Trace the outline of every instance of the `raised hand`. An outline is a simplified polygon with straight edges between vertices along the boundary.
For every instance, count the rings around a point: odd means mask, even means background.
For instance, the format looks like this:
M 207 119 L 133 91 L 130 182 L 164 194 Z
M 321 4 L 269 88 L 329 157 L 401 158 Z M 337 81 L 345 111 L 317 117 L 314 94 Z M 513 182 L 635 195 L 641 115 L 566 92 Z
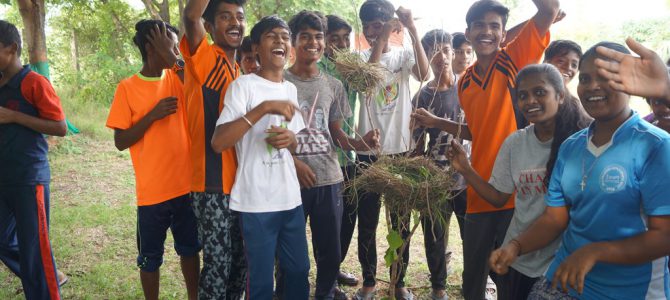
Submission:
M 176 113 L 177 109 L 177 97 L 167 97 L 160 100 L 149 113 L 152 121 L 156 121 L 164 118 L 172 114 Z
M 631 38 L 627 38 L 626 42 L 630 49 L 634 52 L 640 55 L 640 57 L 636 57 L 603 47 L 596 48 L 597 53 L 606 59 L 596 58 L 595 63 L 598 68 L 598 73 L 602 76 L 608 79 L 609 86 L 614 89 L 622 92 L 647 98 L 664 99 L 670 102 L 670 79 L 667 68 L 660 57 L 653 51 L 644 46 Z
M 153 48 L 163 59 L 168 67 L 171 67 L 178 60 L 178 55 L 177 40 L 173 37 L 174 33 L 170 32 L 164 23 L 159 26 L 158 24 L 153 27 L 147 37 L 149 43 Z
M 409 29 L 415 29 L 415 26 L 412 13 L 410 9 L 401 6 L 396 10 L 396 14 L 398 17 L 398 19 L 403 26 Z

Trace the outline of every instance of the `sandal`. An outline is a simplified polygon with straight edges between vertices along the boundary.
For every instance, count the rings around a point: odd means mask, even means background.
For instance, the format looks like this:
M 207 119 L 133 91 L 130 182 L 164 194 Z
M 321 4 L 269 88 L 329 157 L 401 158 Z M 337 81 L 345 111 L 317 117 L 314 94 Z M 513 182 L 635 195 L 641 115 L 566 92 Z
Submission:
M 367 293 L 362 290 L 363 289 L 358 289 L 354 296 L 353 295 L 352 300 L 374 300 L 375 298 L 376 291 L 367 292 Z
M 400 289 L 396 289 L 395 294 L 395 298 L 398 300 L 414 300 L 414 296 L 411 291 L 407 289 L 402 288 Z
M 443 290 L 444 294 L 441 296 L 440 296 L 435 293 L 436 291 L 434 290 L 431 294 L 431 300 L 448 300 L 449 298 L 447 292 L 446 294 L 446 290 Z
M 64 273 L 59 270 L 57 270 L 57 274 L 58 286 L 61 287 L 66 284 L 69 280 L 69 277 Z

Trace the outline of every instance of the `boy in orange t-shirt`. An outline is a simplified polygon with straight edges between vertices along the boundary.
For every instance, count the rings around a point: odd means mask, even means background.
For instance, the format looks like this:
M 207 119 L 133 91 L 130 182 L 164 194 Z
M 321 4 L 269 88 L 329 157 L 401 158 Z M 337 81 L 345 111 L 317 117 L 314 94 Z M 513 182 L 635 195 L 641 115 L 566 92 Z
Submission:
M 184 88 L 188 129 L 191 142 L 191 163 L 192 167 L 191 186 L 192 205 L 198 222 L 198 234 L 203 247 L 203 266 L 198 294 L 201 299 L 239 299 L 244 293 L 247 269 L 240 228 L 239 215 L 231 210 L 229 205 L 231 190 L 237 169 L 237 161 L 235 151 L 232 147 L 220 153 L 214 152 L 210 144 L 216 126 L 216 122 L 224 106 L 224 97 L 230 83 L 240 76 L 240 69 L 235 60 L 235 56 L 242 42 L 246 24 L 243 6 L 246 0 L 189 0 L 184 10 L 184 22 L 185 34 L 180 43 L 180 49 L 185 61 Z M 212 38 L 213 44 L 208 43 L 206 34 Z
M 183 90 L 181 80 L 175 71 L 168 69 L 177 64 L 177 29 L 161 21 L 143 20 L 136 24 L 134 42 L 140 50 L 144 64 L 140 72 L 120 82 L 117 88 L 106 125 L 114 130 L 115 145 L 120 151 L 129 148 L 135 172 L 138 211 L 137 240 L 139 254 L 137 260 L 142 285 L 146 299 L 158 299 L 159 285 L 159 268 L 163 261 L 164 244 L 168 227 L 173 234 L 175 249 L 180 258 L 189 299 L 196 299 L 198 282 L 200 246 L 197 237 L 197 227 L 189 196 L 190 180 L 189 140 L 186 128 Z
M 505 27 L 509 11 L 502 3 L 494 0 L 479 0 L 471 6 L 466 16 L 467 27 L 465 35 L 476 53 L 477 61 L 465 70 L 459 82 L 459 99 L 466 118 L 467 127 L 463 127 L 461 137 L 472 140 L 472 165 L 483 178 L 489 178 L 499 149 L 506 137 L 517 129 L 518 124 L 524 124 L 523 117 L 515 112 L 512 93 L 517 72 L 528 64 L 539 62 L 550 39 L 549 29 L 559 12 L 559 0 L 533 0 L 539 11 L 531 20 L 527 21 L 515 38 L 503 48 L 499 47 L 506 37 Z M 513 213 L 514 205 L 513 201 L 509 201 L 503 207 L 497 208 L 485 201 L 472 188 L 468 186 L 466 219 L 464 230 L 463 250 L 464 254 L 463 293 L 465 299 L 485 299 L 486 280 L 489 270 L 488 259 L 492 249 L 500 247 Z M 460 124 L 435 117 L 424 111 L 417 111 L 413 116 L 419 125 L 440 128 L 453 134 L 459 133 Z M 490 274 L 496 284 L 501 285 L 495 274 Z

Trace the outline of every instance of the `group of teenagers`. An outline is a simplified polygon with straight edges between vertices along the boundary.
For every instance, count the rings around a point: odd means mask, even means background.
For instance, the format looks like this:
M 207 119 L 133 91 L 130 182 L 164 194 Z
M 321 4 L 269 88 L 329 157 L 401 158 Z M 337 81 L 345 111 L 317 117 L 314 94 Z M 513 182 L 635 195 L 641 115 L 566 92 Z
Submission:
M 346 182 L 382 156 L 426 155 L 442 167 L 455 169 L 453 197 L 443 209 L 446 215 L 456 214 L 463 244 L 462 293 L 465 299 L 493 299 L 487 288 L 488 277 L 497 285 L 497 299 L 670 299 L 667 256 L 670 252 L 670 191 L 665 190 L 670 159 L 670 76 L 659 56 L 631 39 L 626 42 L 639 56 L 634 57 L 624 45 L 604 41 L 583 52 L 578 44 L 567 40 L 551 41 L 549 28 L 563 17 L 558 0 L 533 0 L 538 12 L 530 19 L 506 31 L 509 9 L 495 0 L 477 0 L 466 13 L 466 32 L 451 34 L 436 28 L 419 37 L 411 11 L 384 0 L 366 0 L 358 10 L 364 36 L 371 49 L 359 51 L 361 59 L 385 68 L 385 84 L 372 94 L 353 91 L 337 71 L 333 53 L 350 50 L 352 26 L 340 17 L 303 10 L 287 22 L 276 16 L 263 17 L 244 38 L 246 23 L 243 0 L 189 0 L 183 12 L 184 33 L 159 20 L 138 21 L 134 40 L 144 62 L 140 71 L 118 84 L 106 124 L 114 133 L 115 146 L 120 150 L 129 149 L 136 177 L 138 266 L 145 299 L 157 299 L 167 228 L 172 232 L 189 299 L 309 299 L 310 291 L 306 221 L 309 217 L 316 274 L 313 298 L 370 300 L 376 297 L 377 254 L 376 233 L 382 202 L 378 193 L 348 191 Z M 27 299 L 60 299 L 57 272 L 48 236 L 49 172 L 45 134 L 63 136 L 66 129 L 60 100 L 47 80 L 20 63 L 21 41 L 15 26 L 0 20 L 0 218 L 0 259 L 21 279 Z M 429 299 L 445 300 L 448 256 L 445 224 L 421 218 L 432 292 Z M 358 285 L 357 277 L 340 270 L 357 223 L 362 285 L 352 296 L 341 291 L 339 284 Z M 410 252 L 404 251 L 394 298 L 415 299 L 404 283 Z M 647 98 L 655 114 L 644 118 L 629 107 L 630 94 Z M 397 47 L 390 44 L 392 34 L 405 31 L 412 46 Z M 427 83 L 412 97 L 410 76 Z M 578 76 L 577 98 L 569 93 L 566 84 Z M 394 229 L 408 235 L 391 211 Z

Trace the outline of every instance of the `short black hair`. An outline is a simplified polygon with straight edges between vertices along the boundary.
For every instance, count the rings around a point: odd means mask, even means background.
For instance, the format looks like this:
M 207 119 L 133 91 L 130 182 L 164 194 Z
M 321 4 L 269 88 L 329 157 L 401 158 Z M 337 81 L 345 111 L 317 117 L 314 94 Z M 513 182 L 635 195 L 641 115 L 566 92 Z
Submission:
M 327 20 L 327 30 L 326 34 L 329 34 L 342 29 L 346 29 L 347 31 L 351 32 L 353 29 L 351 25 L 347 23 L 347 21 L 340 17 L 336 15 L 328 15 L 326 16 Z
M 361 21 L 366 22 L 371 22 L 380 19 L 385 22 L 389 21 L 393 18 L 395 11 L 393 4 L 387 0 L 366 0 L 362 5 L 360 9 L 359 14 Z
M 487 12 L 494 12 L 502 17 L 502 22 L 503 30 L 506 26 L 507 21 L 509 14 L 509 9 L 505 5 L 498 1 L 494 0 L 479 0 L 474 3 L 469 9 L 466 15 L 466 23 L 468 28 L 470 27 L 471 23 L 483 18 Z
M 327 32 L 327 19 L 321 12 L 315 11 L 302 10 L 298 13 L 292 17 L 288 23 L 290 30 L 293 33 L 292 38 L 292 42 L 295 43 L 298 33 L 303 30 L 307 29 L 311 29 L 325 33 Z
M 544 54 L 545 58 L 543 59 L 548 60 L 552 59 L 557 56 L 561 56 L 566 54 L 570 52 L 575 52 L 579 56 L 580 60 L 583 54 L 582 49 L 576 42 L 569 40 L 555 40 L 550 43 L 546 49 Z
M 147 62 L 147 57 L 146 44 L 150 42 L 147 37 L 155 26 L 160 26 L 164 24 L 167 30 L 176 34 L 178 37 L 179 33 L 178 29 L 172 26 L 168 23 L 160 20 L 153 20 L 143 19 L 136 23 L 135 27 L 136 31 L 135 35 L 133 38 L 134 43 L 139 49 L 143 62 Z
M 245 36 L 243 39 L 243 40 L 240 47 L 240 52 L 245 53 L 253 52 L 252 51 L 251 40 L 250 36 Z
M 453 47 L 454 49 L 459 48 L 465 43 L 470 43 L 467 39 L 464 33 L 460 32 L 456 32 L 452 34 L 452 41 Z
M 452 45 L 452 38 L 450 34 L 441 29 L 433 29 L 425 34 L 423 38 L 421 39 L 421 43 L 426 54 L 432 53 L 436 44 L 447 44 Z
M 255 24 L 251 30 L 250 34 L 251 42 L 252 44 L 257 45 L 260 43 L 261 37 L 263 34 L 276 28 L 283 28 L 291 32 L 290 28 L 286 22 L 282 19 L 276 15 L 272 15 L 264 17 Z
M 17 44 L 17 56 L 21 55 L 22 46 L 21 39 L 19 32 L 16 26 L 13 24 L 4 20 L 0 20 L 0 43 L 5 47 L 15 43 Z
M 210 0 L 202 16 L 205 21 L 210 23 L 213 24 L 215 19 L 216 13 L 219 6 L 222 3 L 234 4 L 242 7 L 246 4 L 247 0 Z
M 604 57 L 600 55 L 596 52 L 596 48 L 600 46 L 622 53 L 627 54 L 631 54 L 631 52 L 624 46 L 618 43 L 606 41 L 604 41 L 596 44 L 590 48 L 583 54 L 579 64 L 580 70 L 583 62 L 592 59 L 598 58 L 605 59 Z

